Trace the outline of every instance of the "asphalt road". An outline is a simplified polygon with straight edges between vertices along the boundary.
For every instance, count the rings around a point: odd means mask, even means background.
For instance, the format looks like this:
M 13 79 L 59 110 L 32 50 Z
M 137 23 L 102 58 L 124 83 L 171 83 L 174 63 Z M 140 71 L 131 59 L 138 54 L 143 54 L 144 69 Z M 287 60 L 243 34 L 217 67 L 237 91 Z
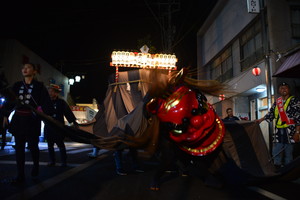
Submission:
M 57 166 L 53 167 L 47 167 L 48 158 L 47 147 L 45 143 L 40 143 L 41 154 L 40 159 L 40 175 L 38 179 L 33 180 L 30 176 L 30 172 L 32 164 L 29 151 L 26 154 L 26 183 L 15 185 L 9 183 L 9 180 L 16 175 L 16 167 L 14 154 L 14 150 L 11 146 L 7 146 L 5 150 L 0 151 L 0 199 L 34 199 L 38 200 L 57 199 L 70 199 L 74 200 L 81 199 L 128 200 L 151 200 L 155 199 L 160 200 L 183 200 L 206 199 L 210 200 L 214 199 L 298 199 L 299 193 L 300 180 L 289 182 L 270 182 L 253 185 L 240 185 L 226 184 L 223 188 L 219 189 L 207 187 L 197 173 L 191 173 L 190 176 L 183 177 L 176 173 L 166 173 L 163 178 L 163 183 L 160 191 L 150 191 L 149 187 L 158 162 L 144 157 L 140 157 L 145 173 L 138 173 L 133 171 L 126 156 L 126 150 L 124 154 L 125 169 L 129 172 L 127 176 L 120 176 L 115 173 L 115 167 L 112 152 L 103 150 L 99 152 L 99 156 L 95 159 L 91 159 L 87 155 L 92 149 L 91 145 L 67 142 L 68 167 Z M 59 162 L 59 153 L 57 150 L 57 158 Z

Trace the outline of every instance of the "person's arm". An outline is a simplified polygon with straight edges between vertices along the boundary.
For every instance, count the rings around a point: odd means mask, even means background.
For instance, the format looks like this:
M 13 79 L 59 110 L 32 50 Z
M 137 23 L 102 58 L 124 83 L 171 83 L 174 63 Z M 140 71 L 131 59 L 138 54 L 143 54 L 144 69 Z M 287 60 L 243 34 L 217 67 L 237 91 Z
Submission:
M 5 96 L 5 101 L 2 108 L 1 109 L 1 115 L 7 118 L 9 117 L 10 113 L 14 110 L 17 105 L 19 105 L 19 100 L 17 98 L 16 92 L 18 89 L 16 82 L 12 87 L 9 88 L 7 93 L 9 93 L 9 95 L 7 96 Z
M 294 116 L 293 118 L 295 122 L 296 125 L 295 130 L 295 134 L 293 136 L 293 140 L 294 138 L 295 142 L 300 142 L 300 100 L 298 98 L 294 98 L 292 102 L 289 103 L 292 103 L 291 107 L 292 107 Z
M 44 84 L 41 83 L 40 90 L 41 90 L 40 93 L 41 97 L 39 98 L 41 98 L 38 106 L 41 106 L 43 112 L 48 115 L 51 116 L 55 113 L 55 110 L 52 102 L 47 89 L 44 85 Z
M 274 103 L 267 114 L 263 117 L 259 119 L 258 119 L 254 122 L 259 123 L 260 123 L 265 120 L 268 122 L 271 122 L 275 117 L 275 116 L 274 112 L 276 107 L 276 103 Z
M 296 142 L 300 142 L 300 125 L 298 125 L 297 127 L 296 125 L 296 130 L 294 135 L 293 136 L 294 141 Z
M 256 123 L 260 123 L 259 124 L 266 119 L 263 117 L 261 118 L 256 120 Z
M 76 121 L 76 118 L 74 114 L 67 103 L 66 101 L 65 103 L 65 101 L 61 99 L 61 100 L 63 104 L 64 111 L 64 115 L 69 123 L 73 123 L 74 125 L 78 125 Z

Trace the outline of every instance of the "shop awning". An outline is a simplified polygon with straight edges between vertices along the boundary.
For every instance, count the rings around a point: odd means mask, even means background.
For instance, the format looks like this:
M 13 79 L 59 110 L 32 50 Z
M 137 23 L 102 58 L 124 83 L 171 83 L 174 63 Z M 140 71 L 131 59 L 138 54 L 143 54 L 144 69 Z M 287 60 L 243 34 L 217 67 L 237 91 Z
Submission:
M 273 75 L 273 77 L 281 77 L 296 78 L 300 78 L 300 51 L 297 51 L 297 52 L 293 54 L 288 57 L 287 58 L 283 63 Z

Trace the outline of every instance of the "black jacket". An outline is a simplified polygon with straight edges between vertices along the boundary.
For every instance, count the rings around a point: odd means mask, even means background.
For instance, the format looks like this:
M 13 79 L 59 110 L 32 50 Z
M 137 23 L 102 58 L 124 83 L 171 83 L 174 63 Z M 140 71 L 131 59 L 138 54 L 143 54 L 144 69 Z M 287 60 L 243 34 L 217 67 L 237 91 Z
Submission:
M 31 111 L 30 107 L 36 108 L 41 107 L 44 113 L 50 115 L 54 114 L 54 109 L 49 95 L 47 90 L 43 83 L 36 80 L 32 80 L 31 84 L 27 84 L 23 81 L 16 82 L 13 86 L 12 90 L 15 95 L 15 100 L 8 102 L 4 107 L 6 113 L 9 113 L 15 110 L 15 113 L 12 118 L 9 128 L 9 132 L 16 136 L 19 135 L 27 135 L 36 136 L 40 135 L 41 129 L 41 122 L 40 118 Z
M 63 99 L 57 98 L 56 100 L 52 100 L 53 105 L 55 110 L 54 114 L 52 116 L 54 119 L 63 124 L 64 124 L 64 118 L 65 116 L 69 123 L 72 123 L 77 124 L 76 122 L 76 118 L 69 106 Z M 57 129 L 49 124 L 45 123 L 44 132 L 45 136 L 47 140 L 51 139 L 58 140 L 63 140 L 64 136 L 64 133 L 61 133 L 59 129 Z
M 55 109 L 55 111 L 52 117 L 62 123 L 64 123 L 64 118 L 65 116 L 69 123 L 76 123 L 76 118 L 69 106 L 63 99 L 57 98 L 56 100 L 52 100 L 53 105 Z

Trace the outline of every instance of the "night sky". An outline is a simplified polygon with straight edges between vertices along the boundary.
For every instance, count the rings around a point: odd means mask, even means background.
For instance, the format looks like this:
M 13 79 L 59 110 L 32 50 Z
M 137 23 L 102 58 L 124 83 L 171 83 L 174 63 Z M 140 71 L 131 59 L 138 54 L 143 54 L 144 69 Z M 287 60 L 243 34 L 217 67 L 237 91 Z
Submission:
M 1 37 L 17 39 L 59 70 L 66 75 L 75 74 L 85 74 L 86 79 L 71 86 L 71 94 L 77 103 L 91 103 L 93 97 L 99 101 L 103 101 L 107 87 L 107 80 L 109 75 L 115 72 L 115 68 L 109 66 L 111 52 L 114 50 L 139 50 L 140 46 L 138 41 L 146 37 L 150 38 L 151 43 L 156 49 L 156 53 L 163 53 L 163 46 L 161 33 L 162 17 L 166 11 L 166 4 L 158 4 L 158 2 L 167 4 L 168 0 L 127 0 L 119 1 L 115 0 L 105 1 L 76 0 L 68 1 L 26 1 L 12 1 L 6 2 L 0 1 L 0 12 Z M 179 60 L 178 65 L 179 68 L 186 66 L 196 67 L 196 33 L 199 28 L 217 1 L 218 0 L 176 0 L 180 4 L 172 7 L 172 24 L 174 32 L 174 37 L 173 44 L 175 44 L 174 51 Z M 154 18 L 153 13 L 159 18 Z M 127 69 L 119 69 L 122 71 Z

